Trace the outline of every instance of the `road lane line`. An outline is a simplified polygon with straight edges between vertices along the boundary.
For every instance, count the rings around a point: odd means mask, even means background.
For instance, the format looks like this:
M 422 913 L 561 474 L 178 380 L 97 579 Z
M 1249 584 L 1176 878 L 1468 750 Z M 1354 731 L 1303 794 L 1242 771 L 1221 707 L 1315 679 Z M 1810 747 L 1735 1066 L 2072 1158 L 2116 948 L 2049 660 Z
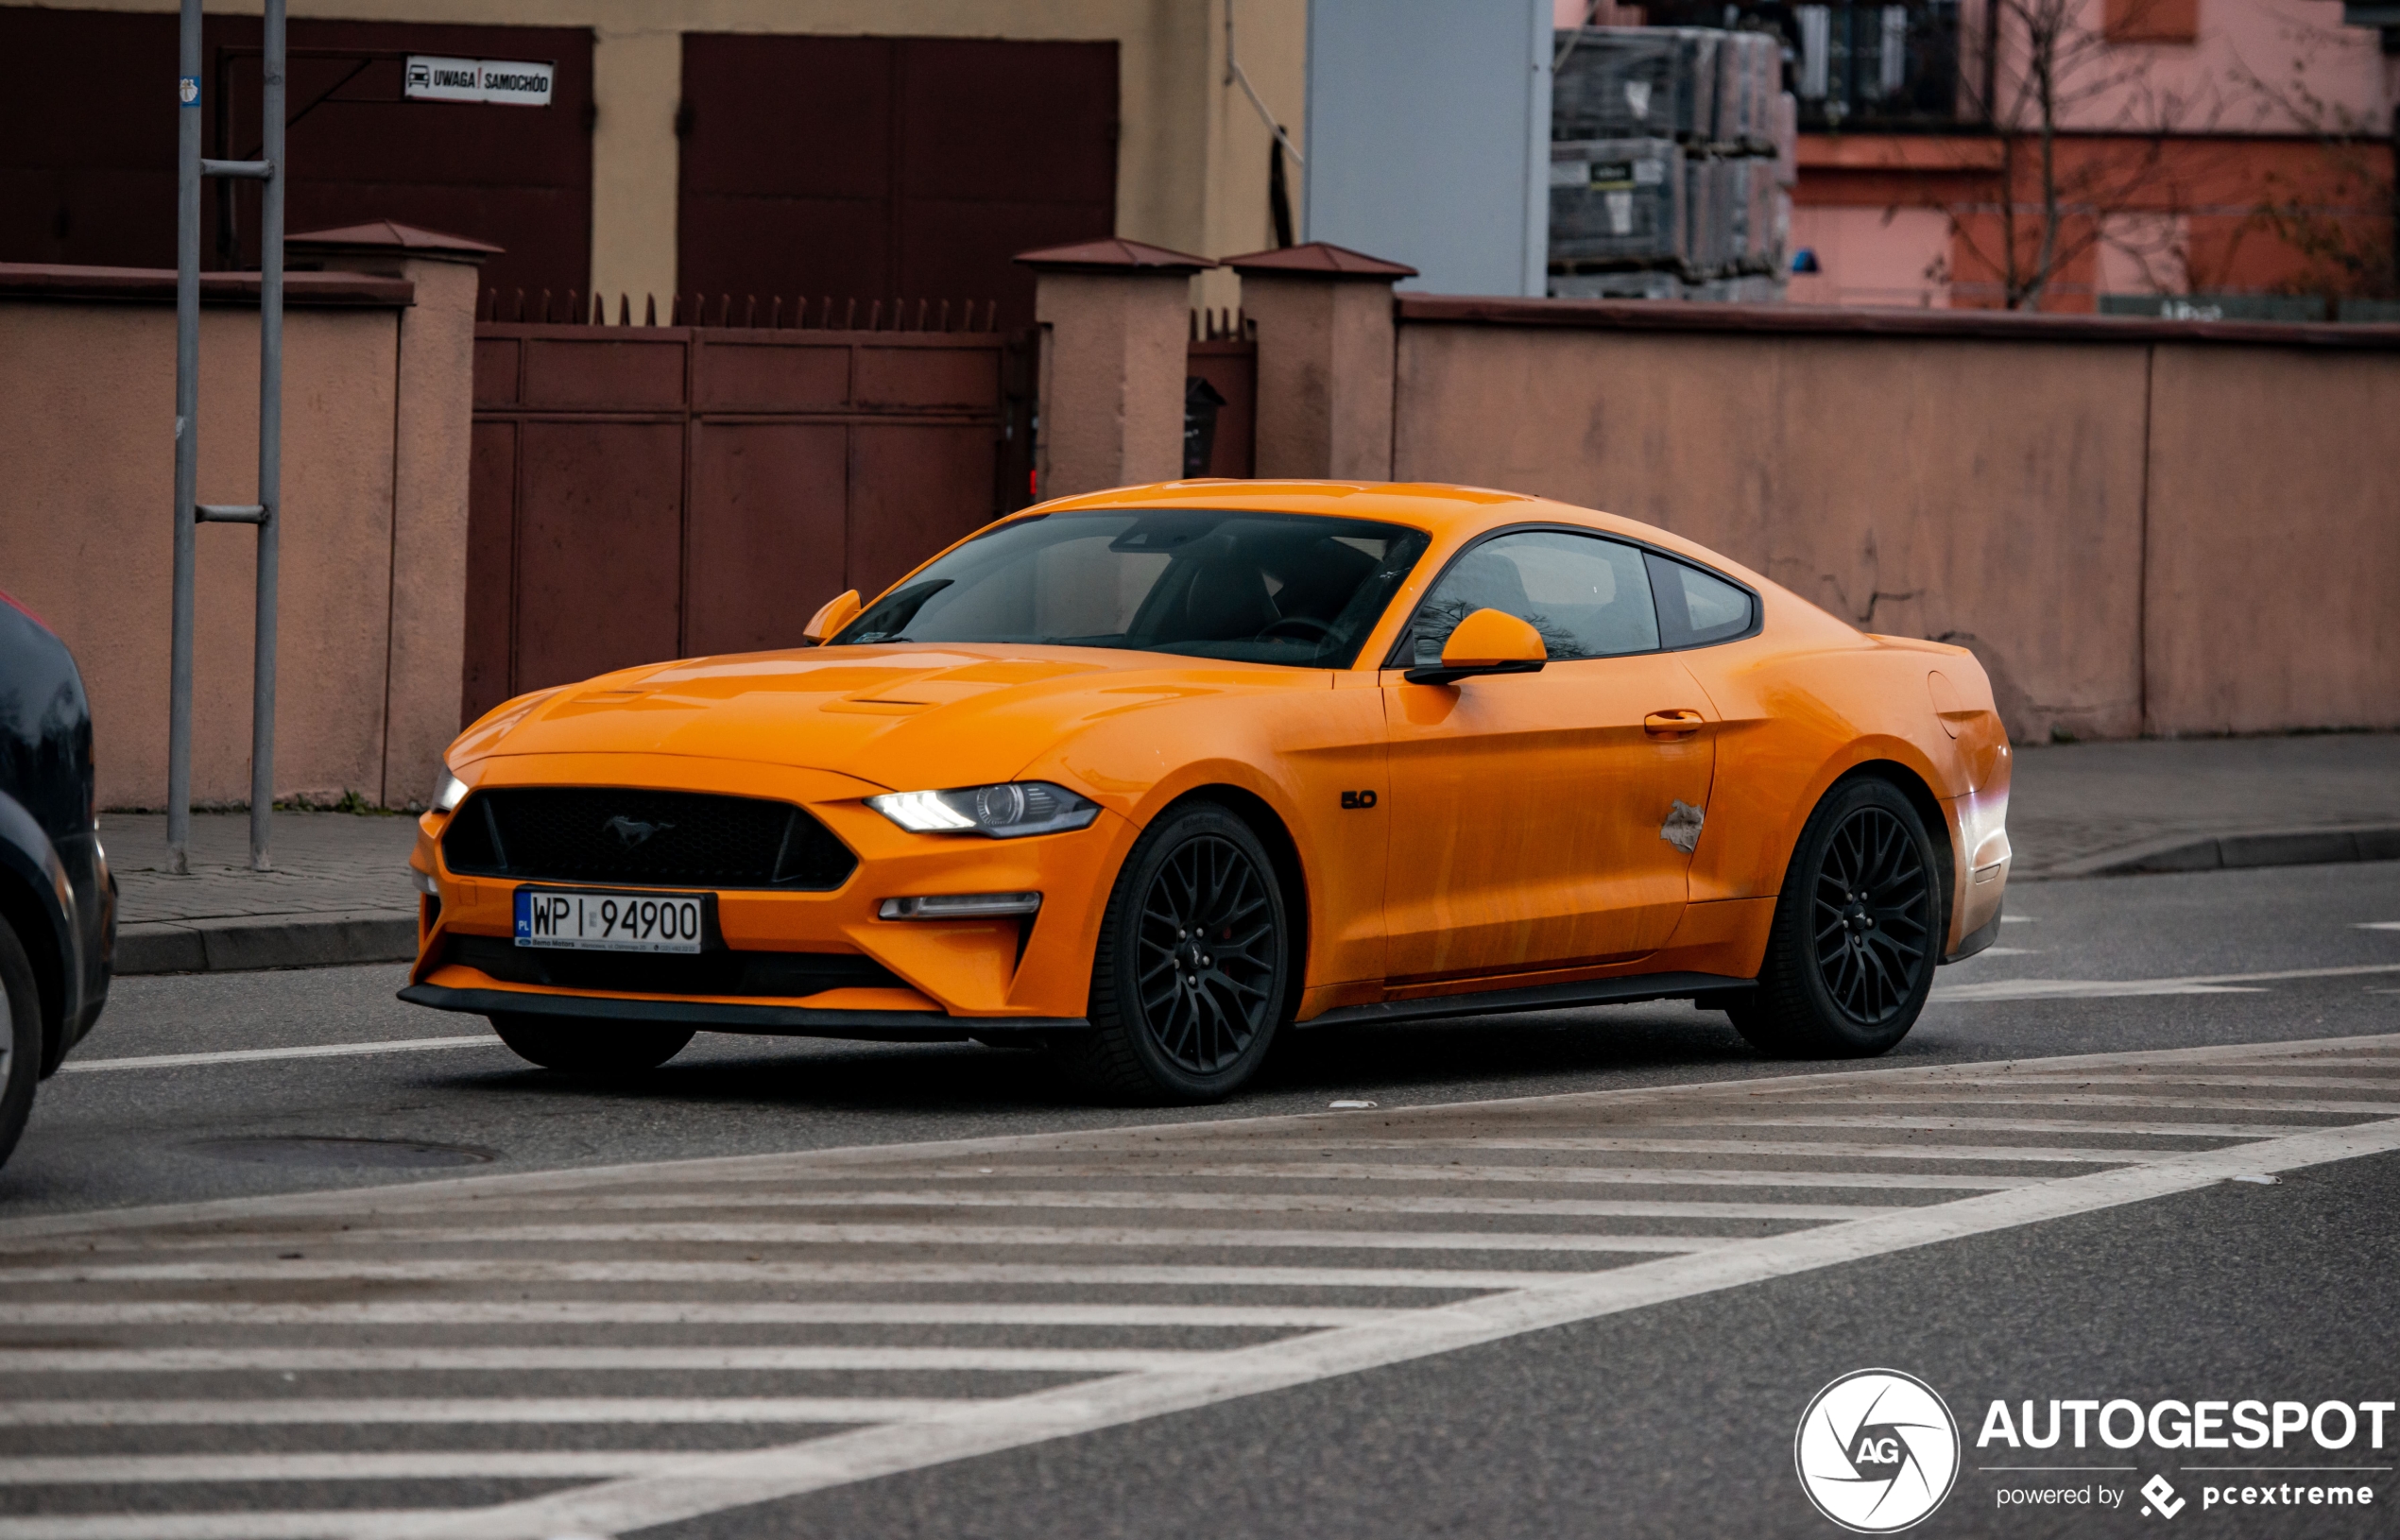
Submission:
M 180 1347 L 143 1349 L 0 1349 L 0 1373 L 54 1375 L 264 1372 L 490 1372 L 591 1371 L 751 1372 L 884 1371 L 1121 1373 L 1175 1367 L 1210 1355 L 1209 1350 L 912 1346 L 857 1346 L 524 1347 L 492 1344 L 469 1347 Z
M 985 1404 L 979 1398 L 809 1397 L 587 1396 L 583 1397 L 423 1397 L 0 1401 L 0 1427 L 393 1425 L 820 1423 L 825 1424 L 883 1424 L 936 1420 Z
M 1074 1394 L 1037 1393 L 935 1424 L 862 1429 L 769 1448 L 695 1457 L 678 1468 L 464 1514 L 433 1514 L 399 1531 L 414 1540 L 522 1540 L 571 1532 L 616 1534 L 1428 1357 L 1538 1330 L 1891 1253 L 2115 1207 L 2215 1185 L 2233 1175 L 2280 1172 L 2400 1150 L 2400 1120 L 2344 1129 L 2314 1131 L 2235 1149 L 2204 1152 L 1741 1243 L 1693 1257 L 1663 1259 L 1416 1311 L 1388 1321 L 1213 1355 L 1188 1372 L 1140 1374 L 1069 1388 Z
M 59 1068 L 61 1073 L 79 1073 L 129 1069 L 162 1069 L 321 1057 L 335 1057 L 479 1047 L 505 1048 L 495 1035 L 484 1035 L 419 1038 L 353 1043 L 292 1046 L 281 1048 L 159 1054 L 92 1060 L 69 1060 Z
M 1307 1328 L 1363 1324 L 1397 1313 L 1397 1308 L 1272 1305 L 953 1302 L 630 1301 L 605 1299 L 290 1302 L 138 1300 L 0 1303 L 0 1326 L 71 1326 L 192 1324 L 333 1326 L 592 1325 L 953 1325 L 1141 1327 Z

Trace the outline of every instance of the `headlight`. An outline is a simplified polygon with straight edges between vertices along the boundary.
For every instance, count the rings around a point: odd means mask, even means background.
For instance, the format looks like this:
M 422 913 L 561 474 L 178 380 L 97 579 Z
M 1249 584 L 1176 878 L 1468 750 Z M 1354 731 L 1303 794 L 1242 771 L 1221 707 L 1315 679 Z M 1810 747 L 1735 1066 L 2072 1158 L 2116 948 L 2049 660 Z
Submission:
M 894 793 L 866 798 L 866 804 L 905 830 L 915 832 L 977 834 L 997 838 L 1010 838 L 1083 829 L 1095 819 L 1100 806 L 1062 787 L 1044 782 L 1005 782 L 963 789 Z
M 454 810 L 468 794 L 469 788 L 445 766 L 438 778 L 432 803 L 433 811 L 439 813 L 447 813 Z

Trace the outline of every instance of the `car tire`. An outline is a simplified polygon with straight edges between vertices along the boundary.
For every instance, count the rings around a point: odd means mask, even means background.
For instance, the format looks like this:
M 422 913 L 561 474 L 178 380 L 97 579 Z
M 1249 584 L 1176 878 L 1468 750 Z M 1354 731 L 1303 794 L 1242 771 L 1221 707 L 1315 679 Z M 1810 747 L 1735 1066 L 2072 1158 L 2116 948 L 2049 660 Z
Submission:
M 0 1163 L 4 1163 L 16 1144 L 28 1119 L 42 1068 L 43 1038 L 40 996 L 30 962 L 12 927 L 0 920 L 0 1052 L 6 1055 L 0 1063 Z
M 1096 947 L 1089 1010 L 1091 1030 L 1054 1038 L 1053 1052 L 1076 1086 L 1091 1096 L 1120 1104 L 1191 1104 L 1221 1100 L 1249 1080 L 1266 1056 L 1281 1023 L 1290 991 L 1291 929 L 1270 855 L 1250 827 L 1220 804 L 1198 802 L 1169 813 L 1143 833 L 1127 857 L 1109 898 Z
M 605 1018 L 567 1018 L 506 1014 L 488 1018 L 500 1038 L 518 1055 L 541 1068 L 581 1075 L 613 1077 L 635 1074 L 658 1068 L 675 1056 L 694 1036 L 694 1029 L 663 1025 L 615 1021 Z
M 1915 808 L 1899 790 L 1882 779 L 1862 778 L 1837 784 L 1809 816 L 1785 877 L 1757 986 L 1730 1004 L 1728 1013 L 1742 1036 L 1764 1054 L 1787 1058 L 1857 1058 L 1886 1053 L 1909 1033 L 1928 1000 L 1940 954 L 1946 904 L 1932 842 Z

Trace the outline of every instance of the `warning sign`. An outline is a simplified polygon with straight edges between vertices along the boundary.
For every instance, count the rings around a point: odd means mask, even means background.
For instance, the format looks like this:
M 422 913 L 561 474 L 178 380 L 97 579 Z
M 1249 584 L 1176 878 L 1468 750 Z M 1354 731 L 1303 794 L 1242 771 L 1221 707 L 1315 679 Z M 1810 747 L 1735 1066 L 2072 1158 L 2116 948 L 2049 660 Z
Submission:
M 431 56 L 410 56 L 405 62 L 403 92 L 411 99 L 534 106 L 548 106 L 556 69 L 553 62 L 478 60 Z

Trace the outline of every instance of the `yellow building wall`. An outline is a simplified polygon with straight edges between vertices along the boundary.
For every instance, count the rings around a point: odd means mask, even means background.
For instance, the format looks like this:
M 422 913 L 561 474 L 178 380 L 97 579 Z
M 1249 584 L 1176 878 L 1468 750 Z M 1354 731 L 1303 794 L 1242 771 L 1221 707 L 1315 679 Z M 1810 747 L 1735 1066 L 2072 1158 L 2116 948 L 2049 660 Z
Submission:
M 594 36 L 591 287 L 601 293 L 676 294 L 678 148 L 673 126 L 681 86 L 681 37 L 686 32 L 969 37 L 1118 43 L 1121 90 L 1116 234 L 1215 258 L 1272 246 L 1268 197 L 1270 132 L 1226 67 L 1226 23 L 1231 10 L 1235 49 L 1251 82 L 1304 156 L 1307 0 L 295 0 L 292 16 L 358 21 L 590 27 Z M 1209 274 L 1195 282 L 1195 302 L 1230 305 L 1239 294 L 1231 274 Z M 172 11 L 172 0 L 79 0 L 74 9 Z M 211 12 L 258 14 L 258 4 L 211 2 Z M 1300 206 L 1302 168 L 1289 165 L 1292 205 Z

